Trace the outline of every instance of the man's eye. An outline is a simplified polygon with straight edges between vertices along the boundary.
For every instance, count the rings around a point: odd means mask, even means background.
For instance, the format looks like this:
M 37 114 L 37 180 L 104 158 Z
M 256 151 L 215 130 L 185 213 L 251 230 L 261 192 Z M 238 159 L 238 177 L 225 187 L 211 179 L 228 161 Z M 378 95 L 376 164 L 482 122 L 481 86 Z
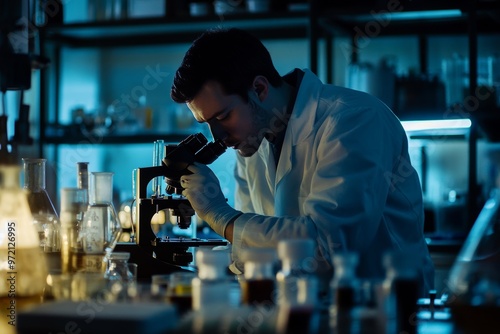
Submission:
M 230 114 L 230 111 L 228 111 L 224 113 L 216 117 L 216 118 L 218 121 L 222 121 L 228 118 Z

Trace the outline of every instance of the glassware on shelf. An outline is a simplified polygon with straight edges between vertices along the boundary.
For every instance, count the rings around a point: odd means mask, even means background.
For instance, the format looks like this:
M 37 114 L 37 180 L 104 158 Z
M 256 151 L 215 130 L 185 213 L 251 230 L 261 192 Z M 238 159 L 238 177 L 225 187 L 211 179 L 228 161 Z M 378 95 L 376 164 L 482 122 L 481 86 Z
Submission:
M 442 60 L 442 73 L 446 88 L 446 100 L 447 106 L 459 105 L 463 105 L 467 87 L 469 86 L 468 77 L 468 58 L 455 53 L 450 58 Z
M 39 246 L 40 242 L 35 228 L 32 223 L 33 219 L 27 198 L 27 192 L 20 187 L 20 179 L 21 167 L 16 165 L 0 165 L 0 291 L 0 333 L 15 333 L 15 326 L 10 325 L 8 321 L 16 322 L 16 313 L 29 305 L 40 303 L 47 275 L 47 267 L 45 257 Z
M 40 246 L 45 253 L 60 252 L 60 225 L 58 219 L 58 215 L 50 198 L 46 190 L 46 159 L 30 158 L 23 158 L 24 182 L 24 189 L 28 190 L 27 196 L 33 219 L 34 225 L 38 232 L 40 240 Z
M 88 264 L 96 270 L 104 270 L 102 265 L 108 262 L 110 255 L 114 248 L 120 236 L 122 230 L 120 222 L 112 201 L 113 183 L 113 173 L 109 172 L 91 172 L 91 180 L 89 201 L 89 205 L 83 217 L 83 223 L 80 231 L 84 255 L 95 257 L 95 262 Z
M 469 233 L 464 244 L 451 268 L 448 282 L 449 294 L 446 302 L 450 307 L 454 320 L 464 333 L 475 333 L 482 330 L 486 331 L 497 326 L 500 313 L 500 189 L 495 189 L 491 197 L 485 204 Z

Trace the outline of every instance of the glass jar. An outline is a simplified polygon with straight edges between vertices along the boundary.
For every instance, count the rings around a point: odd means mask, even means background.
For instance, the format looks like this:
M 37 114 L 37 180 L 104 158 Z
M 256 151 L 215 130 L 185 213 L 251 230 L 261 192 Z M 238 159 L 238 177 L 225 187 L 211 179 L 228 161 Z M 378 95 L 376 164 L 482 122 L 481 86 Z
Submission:
M 318 278 L 315 274 L 314 267 L 314 254 L 316 243 L 311 239 L 289 239 L 278 242 L 278 256 L 281 260 L 282 265 L 276 276 L 276 280 L 278 288 L 278 298 L 277 302 L 278 306 L 277 333 L 287 333 L 292 332 L 303 333 L 310 332 L 315 325 L 316 313 L 316 306 L 318 303 Z
M 107 268 L 105 273 L 105 277 L 108 282 L 109 288 L 113 296 L 114 300 L 123 300 L 127 299 L 128 293 L 128 289 L 136 283 L 136 279 L 134 275 L 130 270 L 128 261 L 130 257 L 130 253 L 126 252 L 112 252 L 109 257 Z
M 226 273 L 227 267 L 229 264 L 229 253 L 222 251 L 216 251 L 208 249 L 198 249 L 196 252 L 196 262 L 198 266 L 198 276 L 192 279 L 192 285 L 193 310 L 197 310 L 223 307 L 229 307 L 230 303 L 230 288 L 229 279 Z
M 169 275 L 169 281 L 167 291 L 167 298 L 169 302 L 175 306 L 180 316 L 192 310 L 192 280 L 196 277 L 196 273 L 188 271 L 185 272 L 175 272 Z
M 386 271 L 386 277 L 383 283 L 383 288 L 385 292 L 386 304 L 386 313 L 387 321 L 386 325 L 389 332 L 395 332 L 399 333 L 404 332 L 409 334 L 416 333 L 416 327 L 415 316 L 417 312 L 417 304 L 419 293 L 418 268 L 422 264 L 418 255 L 411 257 L 405 254 L 393 252 L 385 255 L 383 261 Z
M 274 304 L 275 280 L 275 274 L 274 269 L 276 258 L 277 258 L 275 249 L 260 248 L 251 248 L 242 252 L 240 259 L 244 264 L 244 276 L 240 281 L 242 300 L 241 299 L 242 304 L 252 305 L 256 306 L 259 304 Z

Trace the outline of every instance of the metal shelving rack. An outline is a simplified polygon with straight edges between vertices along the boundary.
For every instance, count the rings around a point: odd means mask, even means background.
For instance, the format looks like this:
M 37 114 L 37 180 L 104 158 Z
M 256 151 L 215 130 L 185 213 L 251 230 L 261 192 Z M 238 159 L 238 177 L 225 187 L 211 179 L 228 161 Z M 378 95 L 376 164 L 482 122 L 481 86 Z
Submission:
M 427 37 L 434 35 L 466 35 L 468 39 L 469 71 L 469 96 L 475 96 L 477 87 L 478 34 L 500 33 L 500 1 L 492 0 L 465 0 L 449 2 L 445 0 L 423 1 L 396 1 L 364 0 L 353 2 L 332 2 L 325 0 L 311 0 L 309 16 L 310 28 L 310 39 L 311 71 L 318 72 L 318 59 L 319 41 L 324 38 L 326 46 L 326 65 L 327 81 L 332 83 L 333 73 L 333 54 L 332 50 L 333 42 L 336 36 L 350 36 L 352 41 L 353 49 L 351 60 L 356 61 L 358 57 L 354 27 L 374 19 L 374 13 L 386 13 L 392 10 L 394 14 L 413 12 L 417 14 L 411 19 L 394 20 L 380 30 L 377 36 L 417 35 L 419 42 L 419 60 L 421 73 L 427 73 Z M 469 227 L 473 224 L 481 208 L 478 203 L 479 193 L 479 187 L 477 183 L 477 141 L 480 136 L 484 136 L 491 141 L 500 141 L 500 136 L 495 132 L 500 124 L 500 112 L 493 112 L 489 110 L 477 110 L 469 114 L 472 122 L 467 138 L 469 152 L 468 175 L 468 189 L 467 206 Z M 442 10 L 459 10 L 462 15 L 455 17 L 443 17 L 425 18 L 419 13 Z
M 49 117 L 54 120 L 56 127 L 59 114 L 59 92 L 61 73 L 61 49 L 65 47 L 72 48 L 109 48 L 123 46 L 140 46 L 163 45 L 192 42 L 202 31 L 215 26 L 229 26 L 247 29 L 260 38 L 274 39 L 293 38 L 307 38 L 308 26 L 307 12 L 279 12 L 277 13 L 235 14 L 226 15 L 223 19 L 217 15 L 197 18 L 167 18 L 135 19 L 116 21 L 106 21 L 66 24 L 46 27 L 40 30 L 40 48 L 51 61 L 51 73 L 42 72 L 41 76 L 40 103 L 40 125 L 39 155 L 43 157 L 44 147 L 48 144 L 54 145 L 63 144 L 75 144 L 89 139 L 82 135 L 50 135 L 46 133 Z M 100 138 L 99 143 L 148 143 L 162 137 L 166 140 L 177 141 L 185 134 L 169 133 L 162 134 L 121 136 L 107 136 Z

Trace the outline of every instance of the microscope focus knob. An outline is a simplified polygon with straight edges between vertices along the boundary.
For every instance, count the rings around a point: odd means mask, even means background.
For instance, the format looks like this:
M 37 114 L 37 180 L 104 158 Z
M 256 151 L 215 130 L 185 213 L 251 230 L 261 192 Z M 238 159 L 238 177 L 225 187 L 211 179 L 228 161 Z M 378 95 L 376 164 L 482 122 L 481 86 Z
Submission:
M 187 252 L 185 253 L 174 253 L 173 256 L 173 261 L 175 264 L 182 265 L 186 265 L 192 262 L 193 261 L 193 257 L 192 253 Z

